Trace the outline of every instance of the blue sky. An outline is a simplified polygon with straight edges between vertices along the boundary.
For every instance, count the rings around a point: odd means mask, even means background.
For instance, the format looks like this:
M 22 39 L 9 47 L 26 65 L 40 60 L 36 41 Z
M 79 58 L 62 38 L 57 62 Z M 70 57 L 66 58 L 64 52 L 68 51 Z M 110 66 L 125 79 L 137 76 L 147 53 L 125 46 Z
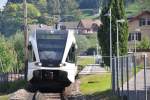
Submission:
M 7 0 L 0 0 L 0 8 L 2 8 L 7 2 Z

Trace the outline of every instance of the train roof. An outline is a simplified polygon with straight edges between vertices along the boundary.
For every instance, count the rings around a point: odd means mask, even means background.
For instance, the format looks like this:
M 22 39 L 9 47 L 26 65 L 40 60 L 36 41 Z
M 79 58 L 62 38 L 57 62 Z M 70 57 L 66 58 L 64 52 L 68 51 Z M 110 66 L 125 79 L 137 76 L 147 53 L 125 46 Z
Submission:
M 64 30 L 52 30 L 40 29 L 36 29 L 36 34 L 40 34 L 38 33 L 43 34 L 41 33 L 46 34 L 58 34 L 67 35 L 68 33 L 68 31 Z

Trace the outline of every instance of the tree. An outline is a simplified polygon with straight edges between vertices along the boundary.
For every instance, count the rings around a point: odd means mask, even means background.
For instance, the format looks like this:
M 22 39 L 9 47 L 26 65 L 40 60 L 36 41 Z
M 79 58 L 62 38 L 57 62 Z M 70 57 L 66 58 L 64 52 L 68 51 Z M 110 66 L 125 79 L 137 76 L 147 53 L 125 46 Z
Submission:
M 16 65 L 18 69 L 22 69 L 23 68 L 24 58 L 24 37 L 23 32 L 18 31 L 17 33 L 9 38 L 9 42 L 13 44 L 12 45 L 17 55 L 16 57 L 17 61 L 17 64 Z
M 101 15 L 101 20 L 103 24 L 99 29 L 98 34 L 99 43 L 102 49 L 102 52 L 103 56 L 109 56 L 109 44 L 110 46 L 109 37 L 109 31 L 110 33 L 109 26 L 109 17 L 104 16 L 105 14 L 109 12 L 109 8 L 113 9 L 112 10 L 112 22 L 111 20 L 112 24 L 112 54 L 115 55 L 117 54 L 116 49 L 116 44 L 117 46 L 116 41 L 117 40 L 116 37 L 117 35 L 116 34 L 117 30 L 116 25 L 116 20 L 123 19 L 125 19 L 126 21 L 123 23 L 119 23 L 119 54 L 121 55 L 125 55 L 127 52 L 128 35 L 128 28 L 127 21 L 125 15 L 124 2 L 123 0 L 112 0 L 110 1 L 108 6 L 103 7 Z M 104 61 L 108 66 L 109 64 L 109 58 L 105 58 Z
M 142 42 L 141 40 L 137 48 L 140 49 L 150 49 L 150 41 L 148 37 L 144 37 L 142 40 Z
M 19 30 L 21 30 L 21 28 L 23 25 L 23 8 L 22 6 L 24 5 L 20 4 L 10 3 L 9 5 L 8 3 L 4 10 L 1 16 L 0 15 L 1 26 L 0 24 L 1 28 L 0 26 L 1 30 L 0 28 L 1 33 L 5 35 L 5 36 L 9 36 L 15 33 Z M 37 8 L 32 4 L 27 4 L 28 8 L 28 23 L 33 24 L 33 23 L 37 23 L 38 21 L 38 17 L 42 15 L 41 14 Z
M 11 43 L 6 40 L 4 36 L 0 35 L 0 72 L 9 72 L 17 69 L 16 65 L 17 65 L 16 53 Z
M 48 14 L 53 15 L 59 15 L 60 13 L 60 4 L 59 0 L 47 0 L 47 8 Z
M 77 2 L 74 0 L 60 0 L 61 6 L 61 15 L 70 14 L 74 11 L 77 10 L 78 6 Z

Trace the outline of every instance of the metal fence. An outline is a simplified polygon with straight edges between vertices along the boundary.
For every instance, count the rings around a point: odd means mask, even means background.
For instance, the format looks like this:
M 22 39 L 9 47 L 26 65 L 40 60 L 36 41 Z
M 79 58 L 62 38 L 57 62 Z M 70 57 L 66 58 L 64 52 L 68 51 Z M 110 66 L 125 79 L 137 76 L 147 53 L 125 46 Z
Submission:
M 113 57 L 112 62 L 113 62 L 112 71 L 112 88 L 115 94 L 119 95 L 120 96 L 122 100 L 150 100 L 150 78 L 149 80 L 150 74 L 149 58 L 146 54 L 142 54 L 143 53 L 139 54 L 131 54 L 126 56 L 122 56 L 118 58 L 117 57 Z
M 18 87 L 19 89 L 22 84 L 22 81 L 24 81 L 24 75 L 23 71 L 19 71 L 15 70 L 14 71 L 8 72 L 1 72 L 0 75 L 0 92 L 3 93 L 9 92 L 17 90 Z

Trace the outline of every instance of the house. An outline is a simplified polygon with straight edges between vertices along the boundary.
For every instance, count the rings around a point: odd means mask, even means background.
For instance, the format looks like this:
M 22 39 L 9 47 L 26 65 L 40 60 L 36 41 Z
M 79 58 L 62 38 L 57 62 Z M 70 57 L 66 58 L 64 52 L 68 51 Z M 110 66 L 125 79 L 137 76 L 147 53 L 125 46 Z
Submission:
M 88 34 L 97 33 L 98 29 L 98 27 L 102 24 L 100 20 L 84 19 L 80 20 L 80 21 L 77 27 L 79 32 L 79 34 Z
M 135 49 L 135 46 L 138 42 L 142 40 L 142 38 L 147 37 L 149 37 L 150 39 L 150 11 L 144 11 L 142 12 L 136 16 L 129 17 L 128 20 L 129 35 L 128 42 L 128 46 L 129 50 L 133 50 L 134 47 Z
M 59 22 L 58 27 L 62 30 L 70 30 L 75 31 L 73 32 L 78 34 L 78 31 L 77 26 L 79 22 L 77 21 L 73 21 L 75 22 L 72 21 L 70 22 Z

